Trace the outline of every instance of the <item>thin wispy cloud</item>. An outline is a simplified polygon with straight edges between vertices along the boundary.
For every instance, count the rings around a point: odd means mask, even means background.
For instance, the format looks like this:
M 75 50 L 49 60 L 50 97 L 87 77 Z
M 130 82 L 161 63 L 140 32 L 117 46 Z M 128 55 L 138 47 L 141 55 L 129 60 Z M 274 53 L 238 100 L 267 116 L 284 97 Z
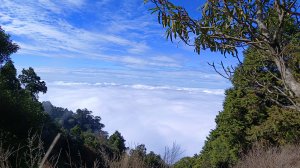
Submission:
M 63 10 L 67 10 L 84 6 L 84 1 L 61 1 L 39 0 L 38 2 L 28 1 L 19 2 L 2 0 L 4 1 L 1 3 L 0 22 L 4 29 L 13 35 L 17 35 L 20 39 L 15 40 L 20 44 L 22 49 L 21 52 L 36 55 L 40 53 L 42 57 L 46 50 L 49 54 L 55 56 L 57 51 L 64 52 L 66 53 L 60 56 L 77 57 L 98 57 L 101 59 L 104 54 L 113 57 L 112 52 L 119 53 L 115 55 L 126 54 L 143 54 L 150 48 L 144 40 L 133 39 L 126 33 L 121 36 L 117 34 L 122 30 L 117 30 L 111 31 L 111 28 L 118 29 L 117 26 L 114 26 L 115 22 L 114 16 L 107 18 L 113 20 L 106 22 L 110 25 L 105 28 L 99 26 L 99 31 L 85 29 L 80 26 L 76 26 L 66 20 L 61 18 L 61 15 L 53 14 L 52 12 L 60 14 Z M 123 31 L 133 28 L 142 30 L 148 24 L 142 25 L 138 24 L 138 21 L 131 21 L 122 17 L 121 22 L 119 25 L 125 29 Z M 25 40 L 27 44 L 23 44 Z
M 97 83 L 77 82 L 71 82 L 59 81 L 49 82 L 48 84 L 56 86 L 71 86 L 69 87 L 76 86 L 81 86 L 85 87 L 86 86 L 103 87 L 107 87 L 112 88 L 116 87 L 125 89 L 130 88 L 130 89 L 143 90 L 158 90 L 162 91 L 166 90 L 171 91 L 179 91 L 183 92 L 196 94 L 197 93 L 202 94 L 207 93 L 205 94 L 220 95 L 224 95 L 224 90 L 222 89 L 199 88 L 180 87 L 172 86 L 168 86 L 164 85 L 158 86 L 160 85 L 154 86 L 141 84 L 123 85 L 125 84 L 109 83 L 106 82 L 102 83 Z
M 119 69 L 114 69 L 109 67 L 105 68 L 70 68 L 40 67 L 35 69 L 38 74 L 44 79 L 50 82 L 58 81 L 69 82 L 100 83 L 117 83 L 121 84 L 132 85 L 137 83 L 146 85 L 157 86 L 169 86 L 176 87 L 201 88 L 218 89 L 223 90 L 229 86 L 226 80 L 214 72 L 208 73 L 203 72 L 195 70 L 181 68 L 181 71 L 178 71 L 177 68 L 164 69 L 148 70 L 146 72 L 144 68 L 140 69 L 136 67 L 134 68 L 119 67 Z M 21 69 L 21 67 L 17 69 Z

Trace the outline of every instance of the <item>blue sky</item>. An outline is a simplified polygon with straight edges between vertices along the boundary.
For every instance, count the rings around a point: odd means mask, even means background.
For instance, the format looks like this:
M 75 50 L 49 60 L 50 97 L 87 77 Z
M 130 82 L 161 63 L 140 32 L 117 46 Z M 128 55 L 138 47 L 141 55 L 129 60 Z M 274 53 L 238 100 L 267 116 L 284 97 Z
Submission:
M 166 40 L 163 29 L 157 22 L 157 16 L 151 15 L 148 10 L 151 5 L 144 5 L 142 0 L 0 0 L 0 26 L 9 33 L 14 41 L 19 44 L 21 48 L 18 53 L 12 56 L 18 70 L 31 66 L 48 84 L 48 93 L 40 96 L 40 100 L 50 100 L 54 105 L 68 108 L 74 110 L 78 108 L 87 108 L 93 111 L 95 115 L 100 115 L 110 134 L 115 130 L 121 131 L 129 145 L 144 143 L 149 151 L 153 150 L 158 153 L 162 153 L 165 146 L 171 145 L 175 140 L 185 151 L 184 155 L 192 155 L 199 152 L 209 131 L 213 128 L 215 115 L 221 110 L 224 97 L 224 89 L 230 87 L 230 83 L 216 73 L 206 62 L 223 60 L 229 64 L 233 59 L 225 59 L 221 54 L 204 51 L 200 55 L 194 54 L 193 49 L 180 42 L 172 43 Z M 186 7 L 193 17 L 200 17 L 198 10 L 203 1 L 174 1 Z

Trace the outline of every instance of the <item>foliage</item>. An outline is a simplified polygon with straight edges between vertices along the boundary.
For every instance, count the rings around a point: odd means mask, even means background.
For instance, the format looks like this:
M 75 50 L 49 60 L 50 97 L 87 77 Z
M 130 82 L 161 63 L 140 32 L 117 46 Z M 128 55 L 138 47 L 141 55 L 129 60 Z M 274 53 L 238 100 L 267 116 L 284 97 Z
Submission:
M 28 130 L 33 129 L 37 131 L 41 128 L 47 117 L 45 113 L 43 112 L 43 108 L 40 102 L 33 100 L 30 94 L 25 90 L 20 87 L 20 83 L 16 76 L 16 70 L 12 62 L 13 61 L 8 61 L 0 70 L 0 104 L 1 109 L 0 116 L 0 128 L 9 132 L 19 137 L 19 138 L 27 136 Z
M 184 42 L 189 43 L 192 37 L 194 38 L 193 43 L 196 52 L 200 53 L 200 48 L 204 49 L 208 48 L 212 51 L 219 51 L 223 53 L 235 54 L 237 47 L 252 46 L 256 48 L 263 48 L 274 43 L 279 43 L 278 45 L 283 46 L 289 43 L 294 37 L 286 34 L 291 32 L 295 34 L 298 32 L 292 31 L 286 31 L 291 27 L 288 27 L 292 24 L 299 27 L 297 20 L 299 14 L 297 10 L 299 6 L 295 1 L 287 0 L 279 1 L 275 0 L 261 1 L 248 1 L 244 0 L 240 1 L 228 1 L 224 0 L 220 1 L 211 0 L 207 0 L 202 9 L 202 16 L 199 20 L 191 18 L 188 13 L 184 8 L 175 5 L 167 0 L 150 0 L 157 6 L 151 9 L 151 10 L 158 13 L 158 21 L 165 27 L 167 27 L 167 33 L 168 37 L 173 38 L 180 37 Z M 291 23 L 290 18 L 296 21 Z
M 65 128 L 69 128 L 63 123 L 67 122 L 67 119 L 71 117 L 73 114 L 73 112 L 68 110 L 69 109 L 58 107 L 53 106 L 50 101 L 45 101 L 43 102 L 42 102 L 45 112 L 58 124 L 63 126 Z
M 179 161 L 175 163 L 174 168 L 191 168 L 195 165 L 196 157 L 185 157 L 179 160 Z
M 138 145 L 134 148 L 136 149 L 131 149 L 129 153 L 131 154 L 129 155 L 135 155 L 139 156 L 143 158 L 146 156 L 147 150 L 144 144 L 139 144 L 141 145 Z
M 213 0 L 207 0 L 205 4 L 202 8 L 202 15 L 200 19 L 194 19 L 190 17 L 188 13 L 184 8 L 175 5 L 167 0 L 150 0 L 156 5 L 151 10 L 158 15 L 158 22 L 167 28 L 166 33 L 168 38 L 172 39 L 178 37 L 187 44 L 193 46 L 199 55 L 201 49 L 209 49 L 212 51 L 218 51 L 224 54 L 229 54 L 234 56 L 240 61 L 237 54 L 239 48 L 250 47 L 255 49 L 260 52 L 259 56 L 273 62 L 279 73 L 278 79 L 286 86 L 281 88 L 272 88 L 271 91 L 280 92 L 294 104 L 286 107 L 296 109 L 300 111 L 299 103 L 297 99 L 300 98 L 300 83 L 297 79 L 297 75 L 291 72 L 296 67 L 292 66 L 288 63 L 295 61 L 293 55 L 299 53 L 300 37 L 299 10 L 299 4 L 294 0 L 278 0 L 256 1 L 240 0 L 242 1 L 231 1 L 223 0 L 219 1 Z M 226 78 L 231 79 L 235 69 L 230 67 L 225 68 L 222 62 L 221 65 L 224 73 L 219 72 L 214 63 L 211 64 L 216 71 Z M 299 73 L 299 66 L 296 66 L 298 71 Z
M 299 129 L 300 127 L 300 114 L 291 109 L 282 108 L 277 102 L 281 103 L 289 106 L 291 102 L 287 100 L 285 96 L 279 96 L 275 97 L 267 91 L 269 86 L 283 87 L 282 83 L 278 81 L 276 75 L 280 75 L 276 67 L 273 62 L 263 60 L 264 57 L 258 57 L 256 50 L 250 49 L 245 53 L 244 64 L 237 69 L 232 81 L 233 87 L 227 90 L 225 94 L 224 110 L 216 117 L 216 128 L 210 132 L 204 147 L 195 164 L 199 167 L 228 167 L 235 164 L 239 159 L 242 153 L 247 152 L 255 142 L 260 141 L 268 144 L 281 145 L 298 142 L 300 135 Z M 255 75 L 257 80 L 249 80 L 249 76 L 254 76 Z M 267 83 L 264 88 L 260 86 L 259 82 Z
M 158 15 L 158 21 L 166 30 L 167 38 L 173 39 L 178 37 L 185 43 L 194 47 L 198 55 L 201 49 L 206 49 L 232 55 L 240 61 L 240 65 L 236 68 L 227 68 L 221 63 L 225 75 L 218 71 L 215 64 L 211 64 L 217 72 L 231 80 L 233 87 L 227 90 L 224 105 L 224 109 L 216 118 L 217 127 L 210 132 L 204 147 L 194 166 L 199 167 L 228 167 L 234 165 L 243 153 L 247 151 L 257 140 L 269 144 L 281 145 L 296 142 L 300 138 L 299 129 L 300 124 L 299 115 L 300 82 L 299 77 L 299 47 L 300 43 L 299 4 L 295 1 L 290 0 L 248 1 L 223 1 L 207 0 L 202 9 L 202 15 L 200 19 L 192 19 L 184 8 L 175 5 L 167 0 L 150 0 L 155 6 L 151 10 Z M 238 59 L 237 50 L 242 47 L 246 47 L 245 58 L 243 63 Z
M 25 89 L 29 91 L 33 98 L 38 99 L 38 94 L 39 92 L 46 93 L 47 91 L 46 83 L 43 81 L 40 80 L 42 79 L 38 76 L 37 75 L 32 67 L 28 68 L 30 69 L 23 69 L 21 75 L 19 75 L 19 79 L 22 84 L 25 88 Z
M 119 133 L 121 132 L 116 131 L 109 137 L 108 142 L 111 148 L 119 155 L 123 154 L 127 148 L 126 148 L 125 144 L 125 140 L 121 134 Z
M 79 108 L 75 113 L 66 109 L 58 107 L 53 106 L 50 102 L 43 102 L 44 109 L 56 122 L 59 125 L 65 130 L 72 146 L 76 148 L 80 151 L 84 153 L 83 147 L 85 146 L 89 148 L 90 152 L 94 153 L 98 157 L 107 162 L 106 164 L 112 167 L 116 166 L 117 167 L 124 165 L 131 166 L 136 165 L 140 165 L 137 167 L 157 168 L 168 167 L 165 163 L 161 156 L 156 154 L 151 150 L 148 154 L 146 148 L 144 144 L 138 145 L 134 149 L 130 149 L 128 153 L 126 153 L 127 148 L 125 144 L 125 140 L 119 131 L 115 131 L 112 135 L 108 137 L 106 132 L 101 129 L 105 126 L 100 122 L 100 117 L 95 117 L 91 115 L 91 112 L 86 109 L 80 110 Z M 72 157 L 76 158 L 76 156 L 72 156 Z
M 156 154 L 152 151 L 150 151 L 147 155 L 147 150 L 144 144 L 139 144 L 141 145 L 137 145 L 133 150 L 132 148 L 129 152 L 129 153 L 130 158 L 128 159 L 132 161 L 130 162 L 135 162 L 131 160 L 133 160 L 137 159 L 138 161 L 139 159 L 142 164 L 142 167 L 151 168 L 159 168 L 170 167 L 166 163 L 161 157 L 161 156 Z
M 12 91 L 16 91 L 16 92 L 21 90 L 21 86 L 19 80 L 16 78 L 17 72 L 16 68 L 14 66 L 12 61 L 8 61 L 0 70 L 0 78 L 1 86 L 3 90 L 6 89 Z
M 66 131 L 72 133 L 72 131 L 78 132 L 80 129 L 80 132 L 89 132 L 98 136 L 108 137 L 107 136 L 107 132 L 103 131 L 104 126 L 105 125 L 100 122 L 101 121 L 101 117 L 92 115 L 92 111 L 90 111 L 86 109 L 77 109 L 75 113 L 65 108 L 57 107 L 54 106 L 48 101 L 42 103 L 46 113 L 61 127 Z
M 166 163 L 163 161 L 160 155 L 156 154 L 152 151 L 151 151 L 146 155 L 145 160 L 145 165 L 146 163 L 147 167 L 152 168 L 156 168 L 167 167 Z
M 10 39 L 10 35 L 6 34 L 4 30 L 0 27 L 0 66 L 1 68 L 2 64 L 9 60 L 10 60 L 10 55 L 16 52 L 19 48 L 19 46 L 11 41 Z

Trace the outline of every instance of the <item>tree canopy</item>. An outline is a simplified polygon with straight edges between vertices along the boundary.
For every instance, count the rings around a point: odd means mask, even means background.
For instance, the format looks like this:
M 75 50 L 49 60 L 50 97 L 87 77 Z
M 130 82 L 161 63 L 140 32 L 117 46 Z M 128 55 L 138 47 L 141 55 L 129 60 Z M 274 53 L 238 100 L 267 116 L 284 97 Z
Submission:
M 37 75 L 32 67 L 29 67 L 29 69 L 23 69 L 21 74 L 18 76 L 21 83 L 25 88 L 25 89 L 29 91 L 33 98 L 38 99 L 38 94 L 39 92 L 46 93 L 47 91 L 46 83 L 43 81 L 40 80 L 42 79 L 38 76 Z
M 109 137 L 108 142 L 110 145 L 116 152 L 117 153 L 120 155 L 124 153 L 126 150 L 127 149 L 125 145 L 125 140 L 121 134 L 119 133 L 121 132 L 116 131 Z
M 19 47 L 15 42 L 14 44 L 10 38 L 10 35 L 6 34 L 4 30 L 3 30 L 0 25 L 0 66 L 1 68 L 2 64 L 9 60 L 10 60 L 10 55 L 16 52 L 19 48 Z
M 32 128 L 34 132 L 40 130 L 46 118 L 46 115 L 43 110 L 41 103 L 33 100 L 31 96 L 26 90 L 21 88 L 21 84 L 17 77 L 17 71 L 13 65 L 12 61 L 8 61 L 0 70 L 0 105 L 1 109 L 0 114 L 0 129 L 4 130 L 9 132 L 15 136 L 19 137 L 19 138 L 27 136 L 28 131 Z
M 223 0 L 219 1 L 215 0 L 207 0 L 203 6 L 200 19 L 195 19 L 189 16 L 188 12 L 182 7 L 175 5 L 167 0 L 150 0 L 156 6 L 150 9 L 158 14 L 158 22 L 162 24 L 166 29 L 167 36 L 171 41 L 175 38 L 179 37 L 184 42 L 189 45 L 194 47 L 196 52 L 199 53 L 201 49 L 209 49 L 212 51 L 218 51 L 224 54 L 230 54 L 239 59 L 237 54 L 238 48 L 251 47 L 259 51 L 262 56 L 266 59 L 274 62 L 276 67 L 279 71 L 279 78 L 285 86 L 279 90 L 281 92 L 293 102 L 293 106 L 287 106 L 296 110 L 300 111 L 299 104 L 296 99 L 300 98 L 300 82 L 293 72 L 293 68 L 299 70 L 299 66 L 294 64 L 290 65 L 290 61 L 295 63 L 295 55 L 299 55 L 300 36 L 299 11 L 299 5 L 296 0 L 271 0 L 261 1 L 255 0 L 247 1 L 249 0 L 235 1 Z M 233 70 L 223 67 L 224 71 L 224 76 L 232 79 Z M 272 90 L 278 90 L 278 88 L 272 88 Z M 212 66 L 217 69 L 214 63 Z

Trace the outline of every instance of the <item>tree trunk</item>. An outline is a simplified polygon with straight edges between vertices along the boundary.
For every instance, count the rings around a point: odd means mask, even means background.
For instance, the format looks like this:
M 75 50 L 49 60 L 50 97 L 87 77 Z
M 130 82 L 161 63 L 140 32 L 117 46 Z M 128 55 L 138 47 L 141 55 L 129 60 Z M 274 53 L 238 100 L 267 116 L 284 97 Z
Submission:
M 295 97 L 300 98 L 300 84 L 295 78 L 292 73 L 291 69 L 287 68 L 286 67 L 285 72 L 283 72 L 285 76 L 285 78 L 283 79 L 286 84 L 288 87 L 293 93 Z
M 291 69 L 288 67 L 282 58 L 275 58 L 274 60 L 280 72 L 281 76 L 282 79 L 285 84 L 288 88 L 286 89 L 288 89 L 292 92 L 294 97 L 299 98 L 300 98 L 300 82 L 297 81 L 294 76 Z

